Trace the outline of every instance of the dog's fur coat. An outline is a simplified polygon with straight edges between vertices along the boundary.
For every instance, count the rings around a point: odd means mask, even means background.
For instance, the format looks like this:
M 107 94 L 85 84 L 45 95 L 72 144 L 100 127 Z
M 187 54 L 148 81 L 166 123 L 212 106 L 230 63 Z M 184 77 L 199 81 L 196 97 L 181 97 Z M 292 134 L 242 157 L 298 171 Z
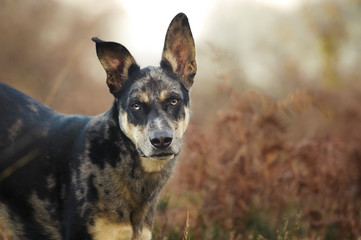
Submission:
M 187 17 L 181 13 L 172 20 L 167 32 L 160 67 L 149 67 L 140 69 L 127 49 L 118 43 L 103 41 L 97 38 L 92 39 L 96 43 L 97 55 L 107 74 L 107 84 L 115 99 L 112 107 L 104 114 L 93 117 L 59 114 L 35 100 L 0 82 L 0 230 L 12 239 L 27 240 L 84 240 L 89 239 L 98 240 L 151 239 L 151 232 L 156 205 L 160 191 L 171 174 L 182 144 L 182 138 L 189 120 L 189 91 L 196 73 L 195 50 L 194 43 Z

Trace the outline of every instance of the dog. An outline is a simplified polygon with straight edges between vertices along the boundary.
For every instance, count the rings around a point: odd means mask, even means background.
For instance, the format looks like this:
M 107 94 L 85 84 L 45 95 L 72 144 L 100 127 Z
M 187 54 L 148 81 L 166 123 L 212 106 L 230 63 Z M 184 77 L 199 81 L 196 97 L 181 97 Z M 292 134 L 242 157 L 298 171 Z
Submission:
M 197 70 L 194 41 L 187 16 L 180 12 L 171 22 L 167 31 L 160 66 L 140 68 L 128 50 L 118 43 L 103 41 L 98 38 L 92 38 L 96 45 L 96 53 L 106 72 L 106 83 L 115 100 L 109 111 L 94 117 L 74 115 L 64 115 L 56 112 L 39 102 L 4 84 L 0 84 L 0 230 L 8 239 L 31 240 L 117 240 L 150 239 L 158 197 L 162 188 L 172 173 L 182 145 L 182 139 L 190 118 L 190 100 L 189 93 Z

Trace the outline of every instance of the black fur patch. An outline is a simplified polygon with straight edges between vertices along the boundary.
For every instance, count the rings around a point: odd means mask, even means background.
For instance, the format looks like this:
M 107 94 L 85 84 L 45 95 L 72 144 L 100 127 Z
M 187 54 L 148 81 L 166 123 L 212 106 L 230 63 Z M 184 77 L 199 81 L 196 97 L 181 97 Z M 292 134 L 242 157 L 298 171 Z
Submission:
M 0 82 L 0 210 L 1 228 L 5 225 L 10 229 L 0 229 L 13 233 L 17 239 L 38 240 L 73 240 L 108 239 L 107 230 L 118 231 L 125 227 L 126 231 L 133 230 L 131 238 L 136 239 L 143 233 L 141 239 L 147 238 L 152 227 L 157 200 L 160 192 L 172 172 L 181 147 L 183 134 L 188 123 L 189 89 L 193 82 L 187 78 L 196 71 L 194 45 L 187 18 L 184 14 L 177 14 L 167 31 L 166 43 L 170 46 L 185 42 L 189 43 L 183 51 L 190 53 L 189 57 L 178 59 L 184 61 L 178 66 L 191 66 L 188 68 L 180 69 L 173 67 L 178 64 L 163 57 L 179 57 L 179 51 L 170 47 L 162 57 L 161 67 L 152 67 L 140 69 L 127 49 L 118 43 L 107 42 L 94 38 L 99 59 L 107 74 L 107 84 L 115 99 L 112 107 L 105 113 L 94 117 L 59 114 L 39 102 Z M 153 140 L 157 137 L 152 133 L 166 131 L 169 145 L 160 147 Z M 178 34 L 181 29 L 187 34 Z M 185 79 L 183 73 L 188 74 Z

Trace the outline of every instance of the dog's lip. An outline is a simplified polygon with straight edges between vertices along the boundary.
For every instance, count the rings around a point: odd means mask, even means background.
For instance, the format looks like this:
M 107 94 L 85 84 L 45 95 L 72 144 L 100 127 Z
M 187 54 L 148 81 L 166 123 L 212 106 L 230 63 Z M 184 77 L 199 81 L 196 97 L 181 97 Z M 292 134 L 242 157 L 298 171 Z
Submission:
M 149 156 L 151 158 L 162 158 L 169 157 L 175 154 L 173 153 L 159 153 L 161 154 L 157 154 Z
M 141 150 L 138 150 L 140 154 L 140 156 L 144 158 L 157 159 L 161 160 L 165 159 L 169 159 L 173 158 L 176 154 L 177 153 L 167 152 L 156 154 L 150 155 L 148 156 L 144 154 Z

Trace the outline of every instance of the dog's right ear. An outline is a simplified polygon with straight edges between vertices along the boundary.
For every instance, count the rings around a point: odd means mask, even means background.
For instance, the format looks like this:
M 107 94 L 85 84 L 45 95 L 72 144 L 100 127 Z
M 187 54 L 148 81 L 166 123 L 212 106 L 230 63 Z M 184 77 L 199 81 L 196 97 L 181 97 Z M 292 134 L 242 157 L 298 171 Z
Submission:
M 103 41 L 96 37 L 91 38 L 96 44 L 96 49 L 97 55 L 99 59 L 107 74 L 107 78 L 106 82 L 108 86 L 110 91 L 113 95 L 119 93 L 125 82 L 129 79 L 129 75 L 134 72 L 139 70 L 139 67 L 135 61 L 133 57 L 125 47 L 120 44 L 113 42 L 109 42 Z
M 191 31 L 187 16 L 183 13 L 179 13 L 174 17 L 169 26 L 167 32 L 165 40 L 161 63 L 161 66 L 170 69 L 178 76 L 185 87 L 189 90 L 192 86 L 197 69 L 197 66 L 195 56 L 196 55 L 195 48 L 194 40 Z

